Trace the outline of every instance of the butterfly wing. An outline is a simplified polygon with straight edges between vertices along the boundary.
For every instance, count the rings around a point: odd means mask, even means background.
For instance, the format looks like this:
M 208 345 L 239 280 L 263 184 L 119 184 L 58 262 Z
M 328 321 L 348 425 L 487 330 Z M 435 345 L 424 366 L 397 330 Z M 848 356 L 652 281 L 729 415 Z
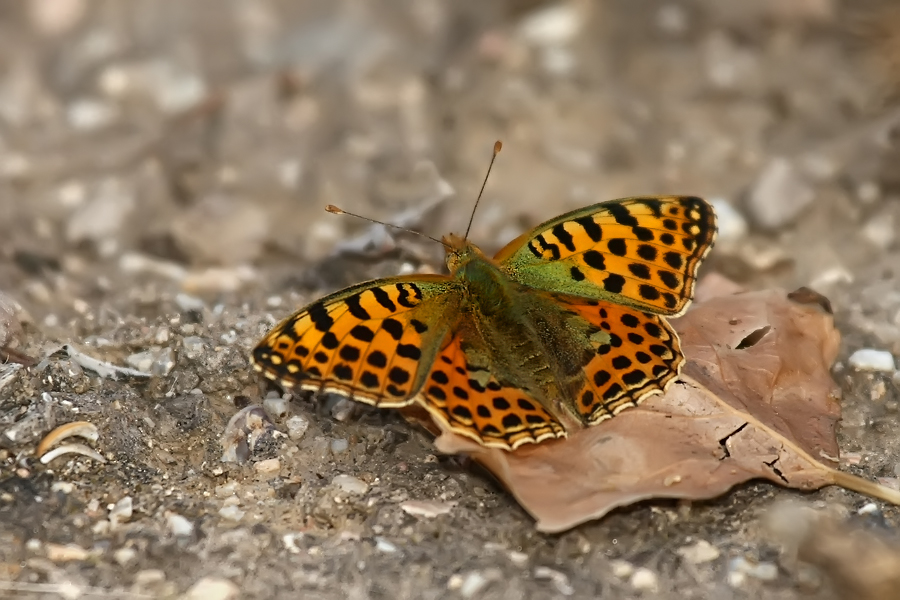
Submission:
M 691 300 L 698 266 L 712 246 L 716 233 L 715 215 L 711 206 L 702 199 L 688 196 L 628 198 L 601 203 L 568 213 L 542 224 L 509 243 L 494 257 L 510 278 L 529 287 L 597 300 L 603 300 L 662 315 L 673 316 L 683 313 Z
M 362 402 L 383 407 L 398 407 L 410 404 L 431 366 L 438 348 L 457 312 L 459 295 L 454 281 L 441 275 L 421 275 L 417 277 L 398 277 L 367 282 L 329 295 L 298 311 L 274 327 L 252 351 L 251 362 L 256 370 L 285 387 L 337 393 Z
M 587 354 L 579 377 L 568 382 L 567 393 L 574 405 L 569 407 L 585 425 L 593 425 L 615 415 L 622 410 L 636 405 L 651 395 L 664 392 L 667 386 L 677 377 L 684 360 L 677 335 L 665 319 L 657 315 L 617 304 L 558 295 L 554 297 L 560 307 L 588 323 L 589 327 L 585 329 L 592 352 Z
M 486 446 L 511 450 L 525 443 L 534 443 L 567 436 L 562 424 L 527 392 L 515 386 L 501 382 L 489 368 L 488 356 L 476 335 L 466 335 L 465 330 L 457 330 L 448 333 L 416 401 L 433 417 L 456 433 L 473 439 Z

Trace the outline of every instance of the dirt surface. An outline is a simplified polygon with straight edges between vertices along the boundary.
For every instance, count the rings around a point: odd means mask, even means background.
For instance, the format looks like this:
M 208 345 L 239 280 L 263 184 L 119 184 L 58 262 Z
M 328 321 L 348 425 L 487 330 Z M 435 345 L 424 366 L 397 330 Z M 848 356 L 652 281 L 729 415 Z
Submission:
M 664 501 L 642 503 L 560 535 L 544 535 L 504 491 L 466 460 L 436 456 L 428 436 L 389 411 L 354 410 L 336 399 L 284 401 L 262 389 L 248 365 L 248 350 L 275 321 L 320 294 L 376 275 L 442 269 L 440 246 L 323 212 L 329 203 L 376 218 L 410 223 L 435 236 L 464 228 L 496 138 L 504 141 L 470 237 L 491 252 L 530 226 L 575 207 L 622 196 L 665 193 L 702 195 L 716 202 L 722 237 L 702 271 L 717 271 L 750 288 L 810 286 L 829 297 L 845 341 L 834 373 L 843 390 L 842 469 L 895 486 L 900 469 L 900 375 L 848 359 L 862 347 L 900 354 L 899 109 L 893 101 L 900 60 L 900 15 L 889 2 L 821 0 L 574 1 L 372 0 L 119 2 L 37 1 L 0 3 L 0 342 L 37 360 L 26 369 L 0 364 L 0 597 L 360 598 L 841 598 L 829 571 L 798 560 L 775 523 L 785 501 L 803 503 L 897 547 L 900 510 L 836 488 L 805 495 L 761 483 L 744 485 L 718 500 L 690 505 Z M 100 430 L 94 447 L 107 462 L 69 453 L 43 465 L 34 451 L 53 426 L 87 420 Z M 273 421 L 244 419 L 254 445 L 226 425 L 240 407 L 264 404 Z M 98 373 L 90 358 L 151 375 Z

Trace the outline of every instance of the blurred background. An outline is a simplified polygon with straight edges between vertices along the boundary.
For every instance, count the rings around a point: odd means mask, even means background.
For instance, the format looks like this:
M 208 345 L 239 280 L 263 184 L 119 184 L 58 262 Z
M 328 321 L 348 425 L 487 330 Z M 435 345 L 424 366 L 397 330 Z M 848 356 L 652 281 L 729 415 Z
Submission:
M 0 565 L 10 579 L 113 586 L 174 595 L 208 572 L 240 582 L 263 598 L 288 590 L 317 590 L 325 597 L 438 597 L 450 589 L 494 590 L 492 598 L 618 592 L 617 598 L 676 589 L 673 597 L 735 597 L 735 588 L 758 586 L 768 598 L 795 598 L 799 588 L 831 599 L 831 585 L 788 562 L 732 582 L 733 556 L 772 566 L 781 551 L 749 524 L 777 494 L 771 486 L 753 486 L 692 513 L 639 507 L 560 537 L 539 536 L 509 496 L 464 469 L 435 465 L 428 441 L 388 416 L 370 420 L 315 418 L 315 409 L 293 402 L 300 450 L 280 484 L 260 483 L 254 471 L 220 464 L 220 435 L 236 409 L 260 398 L 246 352 L 273 323 L 316 295 L 373 276 L 443 269 L 441 246 L 322 210 L 326 203 L 439 236 L 464 229 L 497 138 L 504 143 L 474 221 L 471 239 L 489 253 L 536 224 L 571 209 L 613 198 L 646 194 L 696 194 L 712 200 L 719 215 L 720 239 L 701 273 L 718 272 L 749 288 L 810 286 L 830 298 L 845 341 L 836 375 L 844 390 L 843 449 L 859 475 L 898 482 L 896 424 L 900 379 L 894 368 L 846 369 L 848 355 L 863 347 L 900 354 L 900 5 L 894 0 L 152 0 L 19 0 L 0 2 L 0 342 L 41 360 L 68 341 L 97 357 L 155 375 L 143 388 L 99 378 L 68 359 L 43 361 L 43 370 L 0 377 L 0 428 L 20 424 L 19 448 L 32 447 L 54 424 L 87 417 L 101 428 L 104 450 L 133 462 L 98 472 L 76 461 L 61 471 L 79 484 L 69 496 L 49 492 L 55 476 L 11 446 L 0 444 L 3 521 L 21 528 L 3 538 Z M 459 500 L 457 516 L 436 525 L 360 502 L 330 504 L 333 477 L 346 471 L 384 500 L 415 494 Z M 273 504 L 262 510 L 268 534 L 239 528 L 218 514 L 225 475 Z M 30 538 L 100 549 L 96 570 L 27 563 Z M 133 494 L 141 543 L 93 527 L 104 506 Z M 674 552 L 700 535 L 723 552 L 686 574 Z M 644 589 L 618 576 L 613 559 L 646 566 L 656 578 Z M 172 513 L 206 526 L 172 551 Z M 516 572 L 534 560 L 560 569 L 521 583 Z M 281 534 L 313 530 L 292 555 Z M 122 545 L 139 550 L 133 563 L 104 552 Z M 816 498 L 852 504 L 860 498 L 826 490 Z M 371 577 L 358 579 L 360 560 L 382 567 Z M 398 577 L 398 556 L 423 558 Z M 253 544 L 257 533 L 272 542 L 265 552 Z M 457 574 L 482 573 L 469 587 Z
M 200 0 L 167 5 L 146 1 L 29 0 L 0 6 L 0 256 L 0 284 L 8 290 L 37 275 L 75 274 L 102 264 L 108 278 L 123 266 L 141 270 L 157 259 L 188 267 L 290 265 L 299 278 L 304 266 L 328 257 L 366 224 L 322 212 L 328 202 L 375 218 L 401 220 L 436 236 L 464 227 L 496 138 L 506 143 L 475 221 L 473 240 L 494 250 L 526 228 L 571 208 L 623 196 L 661 193 L 702 195 L 714 201 L 721 215 L 721 241 L 712 261 L 727 274 L 742 281 L 772 278 L 783 284 L 834 283 L 894 244 L 898 210 L 896 94 L 900 72 L 900 11 L 891 1 L 785 0 L 659 0 L 352 1 Z M 237 279 L 244 281 L 260 274 L 244 270 Z

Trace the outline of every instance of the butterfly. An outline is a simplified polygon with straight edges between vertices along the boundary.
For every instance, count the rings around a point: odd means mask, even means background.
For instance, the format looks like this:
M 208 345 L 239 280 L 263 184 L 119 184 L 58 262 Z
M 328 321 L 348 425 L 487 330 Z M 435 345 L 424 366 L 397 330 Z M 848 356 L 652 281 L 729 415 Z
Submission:
M 283 387 L 334 393 L 377 407 L 401 407 L 418 404 L 446 428 L 488 446 L 512 450 L 524 444 L 565 437 L 574 428 L 594 425 L 664 390 L 675 380 L 684 361 L 677 334 L 665 319 L 682 314 L 690 303 L 700 263 L 712 247 L 717 230 L 715 212 L 706 201 L 692 196 L 630 197 L 601 203 L 563 214 L 524 233 L 490 258 L 463 236 L 445 236 L 447 275 L 425 274 L 378 279 L 343 289 L 300 309 L 273 328 L 252 351 L 253 368 Z

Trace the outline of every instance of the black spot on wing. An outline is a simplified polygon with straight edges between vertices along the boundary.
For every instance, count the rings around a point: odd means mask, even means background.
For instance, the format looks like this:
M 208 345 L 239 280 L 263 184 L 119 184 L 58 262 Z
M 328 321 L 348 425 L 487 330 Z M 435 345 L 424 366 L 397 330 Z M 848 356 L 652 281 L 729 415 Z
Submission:
M 682 255 L 676 252 L 670 252 L 672 251 L 664 253 L 663 259 L 666 264 L 674 269 L 678 270 L 682 269 L 683 264 L 683 260 Z
M 403 329 L 403 325 L 399 320 L 392 318 L 387 318 L 382 323 L 381 328 L 387 332 L 391 336 L 393 340 L 398 341 L 402 337 Z
M 615 273 L 609 273 L 603 282 L 604 290 L 613 293 L 621 293 L 625 284 L 625 278 Z
M 611 253 L 617 256 L 625 256 L 627 253 L 627 247 L 626 243 L 624 239 L 616 238 L 617 239 L 612 239 L 607 242 L 607 247 Z
M 574 222 L 581 226 L 593 242 L 599 242 L 602 238 L 602 229 L 594 220 L 592 216 L 586 216 L 574 220 Z
M 590 267 L 597 270 L 605 271 L 605 260 L 603 255 L 599 252 L 595 250 L 587 250 L 582 256 L 585 263 Z
M 651 279 L 651 275 L 650 270 L 648 266 L 642 263 L 629 263 L 628 268 L 632 275 L 641 279 L 646 280 Z
M 323 332 L 327 331 L 334 325 L 334 319 L 329 315 L 327 310 L 323 304 L 319 302 L 312 305 L 308 308 L 308 315 L 312 321 L 314 326 L 318 331 Z
M 651 262 L 656 261 L 658 253 L 655 247 L 651 245 L 647 244 L 640 244 L 637 249 L 638 256 L 644 260 Z
M 351 314 L 358 319 L 363 320 L 369 320 L 371 317 L 369 313 L 361 306 L 361 294 L 356 294 L 346 298 L 345 302 Z M 382 292 L 384 291 L 378 288 L 374 288 Z
M 570 252 L 575 252 L 576 249 L 573 238 L 569 232 L 565 229 L 565 223 L 559 223 L 552 228 L 551 232 L 564 247 Z
M 369 365 L 378 368 L 384 368 L 387 364 L 387 356 L 382 352 L 378 350 L 374 350 L 367 356 L 366 361 Z
M 681 282 L 679 278 L 675 273 L 669 271 L 659 270 L 658 269 L 657 273 L 661 281 L 670 289 L 675 289 L 679 288 Z
M 384 308 L 389 311 L 394 313 L 396 310 L 396 305 L 391 299 L 389 294 L 384 289 L 377 287 L 371 289 L 376 301 Z

